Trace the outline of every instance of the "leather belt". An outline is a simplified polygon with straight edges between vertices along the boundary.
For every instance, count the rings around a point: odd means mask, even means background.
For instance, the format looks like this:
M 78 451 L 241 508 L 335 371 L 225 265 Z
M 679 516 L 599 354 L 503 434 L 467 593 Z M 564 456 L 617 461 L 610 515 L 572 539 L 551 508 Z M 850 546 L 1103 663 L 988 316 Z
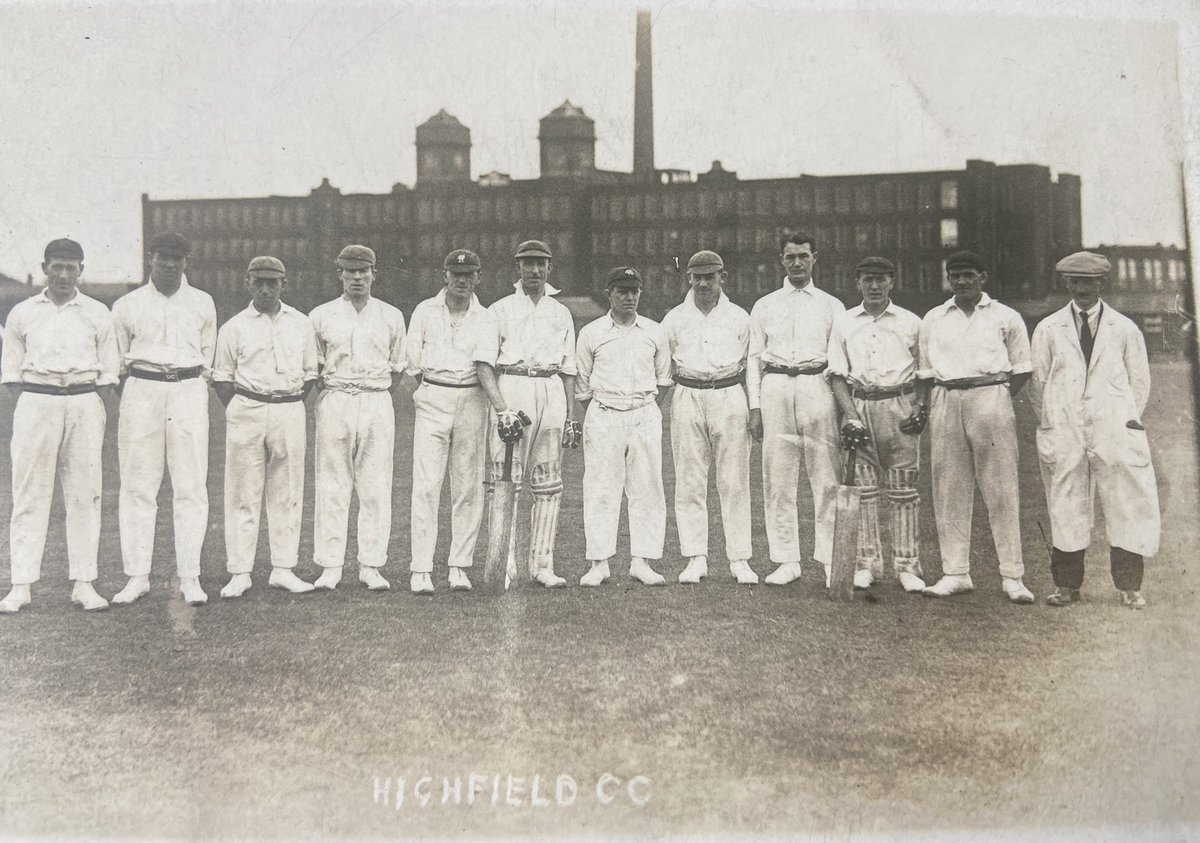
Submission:
M 303 401 L 304 397 L 302 393 L 287 395 L 270 395 L 257 393 L 240 387 L 235 387 L 235 394 L 260 402 L 273 404 L 286 403 L 294 403 Z
M 23 392 L 56 396 L 71 396 L 97 392 L 98 386 L 94 383 L 85 383 L 66 386 L 59 386 L 29 383 L 22 383 L 21 387 Z
M 694 389 L 710 389 L 715 390 L 727 388 L 742 384 L 744 379 L 744 372 L 739 374 L 719 379 L 695 379 L 677 375 L 673 378 L 677 384 Z
M 910 382 L 896 387 L 855 387 L 851 389 L 852 397 L 869 401 L 890 399 L 907 394 L 912 394 L 915 390 L 915 385 Z
M 421 383 L 442 387 L 463 389 L 461 388 L 472 388 L 480 386 L 478 381 L 465 383 L 450 383 L 432 379 L 426 376 L 422 376 Z
M 823 373 L 827 368 L 827 364 L 823 363 L 812 367 L 793 367 L 772 363 L 765 363 L 763 369 L 764 373 L 771 374 L 783 374 L 792 377 L 802 375 L 814 375 Z
M 1009 382 L 1009 374 L 1004 374 L 997 376 L 992 376 L 946 380 L 935 380 L 936 385 L 948 390 L 963 390 L 994 385 L 1005 384 Z
M 504 364 L 500 364 L 495 367 L 500 374 L 504 374 L 538 378 L 549 378 L 559 374 L 561 370 L 557 367 L 543 368 L 532 366 L 525 366 Z
M 187 368 L 164 372 L 132 368 L 128 369 L 128 376 L 136 378 L 164 382 L 176 382 L 199 377 L 202 371 L 201 365 Z

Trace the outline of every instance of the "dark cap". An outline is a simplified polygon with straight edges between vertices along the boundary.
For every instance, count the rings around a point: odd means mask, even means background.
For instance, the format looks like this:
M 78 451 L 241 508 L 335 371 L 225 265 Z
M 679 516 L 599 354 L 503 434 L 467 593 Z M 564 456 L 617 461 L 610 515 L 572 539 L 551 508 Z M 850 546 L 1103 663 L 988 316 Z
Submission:
M 640 289 L 643 284 L 641 276 L 635 268 L 622 266 L 624 267 L 616 267 L 610 270 L 607 275 L 607 288 L 622 287 L 636 287 Z
M 1101 277 L 1107 275 L 1111 269 L 1111 263 L 1105 256 L 1085 251 L 1081 251 L 1072 254 L 1057 262 L 1055 270 L 1063 275 L 1082 277 Z
M 342 249 L 336 260 L 337 266 L 344 269 L 358 269 L 370 267 L 374 267 L 376 263 L 376 256 L 374 251 L 368 247 L 361 245 L 349 245 Z
M 724 269 L 723 261 L 719 254 L 714 251 L 708 250 L 701 250 L 691 256 L 687 264 L 688 271 L 697 270 L 709 270 Z
M 452 272 L 468 273 L 480 270 L 481 264 L 479 257 L 472 251 L 465 249 L 457 249 L 450 252 L 444 260 L 443 268 Z
M 190 255 L 190 245 L 184 237 L 175 232 L 167 232 L 156 235 L 150 243 L 149 250 L 151 254 L 157 253 L 182 257 Z
M 281 261 L 274 257 L 268 256 L 257 256 L 250 261 L 247 271 L 247 276 L 256 277 L 275 278 L 284 277 L 286 273 L 284 265 Z
M 519 244 L 514 255 L 515 258 L 528 257 L 543 257 L 549 259 L 553 257 L 550 249 L 546 243 L 538 240 L 528 240 Z
M 52 241 L 46 246 L 43 260 L 47 262 L 54 258 L 83 261 L 84 255 L 81 245 L 75 241 L 67 238 L 60 238 Z
M 896 272 L 895 265 L 889 260 L 885 258 L 876 256 L 872 256 L 863 259 L 856 266 L 855 270 L 856 274 L 885 274 L 894 276 Z
M 946 271 L 957 269 L 973 269 L 980 272 L 986 271 L 982 260 L 979 255 L 971 251 L 963 251 L 954 252 L 946 260 Z

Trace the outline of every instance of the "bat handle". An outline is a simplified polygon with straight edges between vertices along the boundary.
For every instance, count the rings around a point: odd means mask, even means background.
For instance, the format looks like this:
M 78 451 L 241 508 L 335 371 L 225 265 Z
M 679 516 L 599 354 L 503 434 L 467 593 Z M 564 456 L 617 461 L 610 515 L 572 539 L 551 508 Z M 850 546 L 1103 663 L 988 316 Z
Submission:
M 843 475 L 843 485 L 856 485 L 855 480 L 856 448 L 852 446 L 847 451 Z
M 507 442 L 505 446 L 505 456 L 503 465 L 502 480 L 508 482 L 512 482 L 512 466 L 514 450 L 514 442 Z

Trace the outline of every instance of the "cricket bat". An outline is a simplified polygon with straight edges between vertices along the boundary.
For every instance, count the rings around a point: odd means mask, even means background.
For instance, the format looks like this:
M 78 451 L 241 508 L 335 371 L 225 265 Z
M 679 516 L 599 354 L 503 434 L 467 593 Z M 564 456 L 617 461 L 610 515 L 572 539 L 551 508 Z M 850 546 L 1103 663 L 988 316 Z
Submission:
M 512 478 L 512 465 L 515 442 L 507 442 L 501 478 L 494 482 L 489 517 L 488 540 L 483 579 L 483 588 L 488 593 L 497 595 L 506 593 L 507 558 L 516 499 L 519 490 Z M 532 421 L 521 411 L 519 417 L 522 424 L 528 426 Z
M 855 568 L 861 505 L 859 488 L 854 485 L 855 471 L 855 447 L 847 448 L 842 480 L 836 492 L 835 525 L 832 554 L 829 598 L 840 603 L 853 600 Z

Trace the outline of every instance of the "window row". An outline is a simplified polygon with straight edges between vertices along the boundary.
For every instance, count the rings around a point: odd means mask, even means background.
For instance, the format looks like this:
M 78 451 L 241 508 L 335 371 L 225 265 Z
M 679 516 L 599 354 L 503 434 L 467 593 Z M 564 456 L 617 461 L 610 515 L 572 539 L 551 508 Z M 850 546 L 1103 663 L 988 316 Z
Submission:
M 1117 272 L 1117 287 L 1123 289 L 1163 289 L 1167 281 L 1174 286 L 1185 280 L 1187 276 L 1185 264 L 1182 260 L 1176 259 L 1145 258 L 1141 259 L 1127 258 L 1120 258 L 1116 260 Z
M 624 195 L 598 195 L 592 199 L 593 221 L 633 221 L 684 218 L 707 218 L 727 214 L 771 216 L 813 213 L 864 214 L 899 211 L 958 210 L 959 204 L 957 180 L 946 179 L 938 181 L 881 181 L 873 184 L 747 188 L 739 189 L 705 190 L 702 186 L 680 190 L 670 190 Z
M 151 228 L 154 232 L 167 231 L 197 231 L 232 228 L 271 227 L 295 227 L 307 225 L 307 209 L 303 204 L 296 202 L 254 202 L 238 201 L 225 203 L 203 203 L 153 206 L 150 211 Z
M 418 199 L 416 216 L 418 224 L 464 223 L 468 224 L 497 222 L 510 223 L 519 220 L 550 222 L 565 222 L 571 216 L 571 201 L 567 194 L 556 195 L 530 196 L 504 195 L 479 197 L 425 198 Z
M 277 257 L 286 262 L 290 258 L 308 259 L 309 255 L 309 242 L 302 238 L 250 239 L 242 238 L 210 238 L 196 241 L 193 245 L 192 259 L 223 261 L 228 260 L 248 261 L 257 255 L 269 255 Z

